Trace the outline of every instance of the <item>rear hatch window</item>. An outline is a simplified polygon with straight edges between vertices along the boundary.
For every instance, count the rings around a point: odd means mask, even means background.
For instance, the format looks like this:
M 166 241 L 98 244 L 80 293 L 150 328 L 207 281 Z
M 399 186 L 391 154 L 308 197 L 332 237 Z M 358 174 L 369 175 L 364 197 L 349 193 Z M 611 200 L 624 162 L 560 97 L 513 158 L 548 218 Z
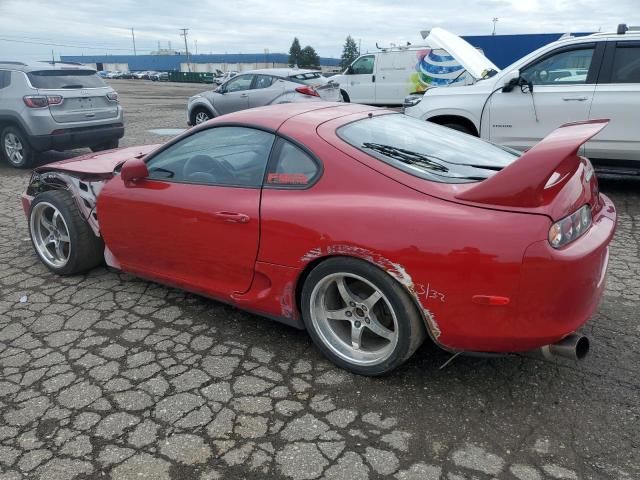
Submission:
M 313 73 L 303 73 L 289 76 L 289 78 L 295 81 L 314 87 L 320 85 L 328 84 L 328 80 L 319 73 L 311 72 Z
M 516 160 L 521 155 L 517 151 L 498 146 L 464 133 L 400 114 L 389 114 L 362 119 L 341 127 L 337 132 L 341 139 L 371 156 L 416 177 L 443 183 L 464 183 L 482 181 Z
M 95 88 L 106 87 L 105 82 L 92 70 L 77 70 L 52 70 L 32 71 L 27 74 L 32 86 L 39 89 L 76 89 Z

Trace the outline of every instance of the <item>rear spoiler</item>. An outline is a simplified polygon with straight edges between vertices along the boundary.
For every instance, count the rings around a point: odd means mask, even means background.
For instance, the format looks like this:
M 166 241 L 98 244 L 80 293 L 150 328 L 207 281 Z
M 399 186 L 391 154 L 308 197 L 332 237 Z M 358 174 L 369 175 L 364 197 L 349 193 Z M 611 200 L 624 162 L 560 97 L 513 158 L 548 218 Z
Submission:
M 577 153 L 580 146 L 604 129 L 609 122 L 608 118 L 563 124 L 526 152 L 517 160 L 494 175 L 456 196 L 459 200 L 504 206 L 531 208 L 539 207 L 545 204 L 547 184 L 552 174 L 565 162 L 575 161 L 575 167 L 569 169 L 573 172 L 577 167 L 579 160 Z M 566 175 L 553 183 L 554 188 Z

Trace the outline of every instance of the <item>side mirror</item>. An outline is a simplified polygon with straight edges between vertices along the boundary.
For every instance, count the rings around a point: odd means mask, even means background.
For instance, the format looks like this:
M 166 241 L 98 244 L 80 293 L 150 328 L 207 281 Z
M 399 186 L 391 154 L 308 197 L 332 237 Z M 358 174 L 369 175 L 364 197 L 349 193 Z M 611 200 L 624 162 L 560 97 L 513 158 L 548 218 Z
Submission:
M 134 158 L 125 162 L 121 169 L 121 173 L 120 174 L 122 179 L 125 184 L 134 183 L 142 179 L 146 178 L 149 174 L 146 164 L 142 158 Z
M 216 93 L 223 94 L 226 92 L 225 88 L 221 85 L 215 89 L 215 91 Z
M 352 66 L 350 65 L 347 69 L 346 74 L 354 74 L 354 70 Z
M 502 92 L 511 92 L 516 86 L 520 84 L 521 79 L 520 75 L 520 71 L 517 69 L 507 73 L 502 79 L 503 85 Z

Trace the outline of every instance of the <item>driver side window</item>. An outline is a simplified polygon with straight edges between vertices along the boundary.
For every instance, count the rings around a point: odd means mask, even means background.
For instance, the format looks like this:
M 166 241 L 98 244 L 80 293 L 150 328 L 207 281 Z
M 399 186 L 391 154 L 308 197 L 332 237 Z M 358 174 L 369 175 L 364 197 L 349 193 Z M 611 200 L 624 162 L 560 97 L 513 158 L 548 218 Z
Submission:
M 585 84 L 594 52 L 594 47 L 590 46 L 588 47 L 563 51 L 545 58 L 538 62 L 525 68 L 521 73 L 521 77 L 535 85 Z
M 225 91 L 229 93 L 234 92 L 249 90 L 253 79 L 253 75 L 242 75 L 235 77 L 227 82 L 225 86 Z
M 211 185 L 253 187 L 261 186 L 268 158 L 274 139 L 274 135 L 265 131 L 243 127 L 218 127 L 197 132 L 162 151 L 148 161 L 149 179 L 177 182 Z
M 368 56 L 362 57 L 352 64 L 351 71 L 352 74 L 373 74 L 375 56 L 370 55 Z

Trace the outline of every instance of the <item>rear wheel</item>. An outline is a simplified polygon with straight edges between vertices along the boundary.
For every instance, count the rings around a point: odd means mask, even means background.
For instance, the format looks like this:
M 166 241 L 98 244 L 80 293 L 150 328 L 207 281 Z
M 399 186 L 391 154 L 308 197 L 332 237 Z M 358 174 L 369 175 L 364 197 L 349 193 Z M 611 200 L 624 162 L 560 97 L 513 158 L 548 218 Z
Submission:
M 115 139 L 108 142 L 91 147 L 90 147 L 93 152 L 97 152 L 102 151 L 114 149 L 118 148 L 119 144 L 119 140 Z
M 22 131 L 13 126 L 9 126 L 3 129 L 0 136 L 0 144 L 3 156 L 11 166 L 18 168 L 29 168 L 33 162 L 34 156 L 34 152 Z
M 361 260 L 343 257 L 337 257 L 324 261 L 310 273 L 305 282 L 302 292 L 302 314 L 305 325 L 316 346 L 335 364 L 354 373 L 373 376 L 387 373 L 405 362 L 421 344 L 425 337 L 425 329 L 420 315 L 406 291 L 388 274 L 379 268 Z
M 88 224 L 82 217 L 70 194 L 65 191 L 47 191 L 36 196 L 31 206 L 29 217 L 29 231 L 33 246 L 38 256 L 48 269 L 60 275 L 71 275 L 84 272 L 100 264 L 103 260 L 104 245 L 101 239 L 96 237 Z

